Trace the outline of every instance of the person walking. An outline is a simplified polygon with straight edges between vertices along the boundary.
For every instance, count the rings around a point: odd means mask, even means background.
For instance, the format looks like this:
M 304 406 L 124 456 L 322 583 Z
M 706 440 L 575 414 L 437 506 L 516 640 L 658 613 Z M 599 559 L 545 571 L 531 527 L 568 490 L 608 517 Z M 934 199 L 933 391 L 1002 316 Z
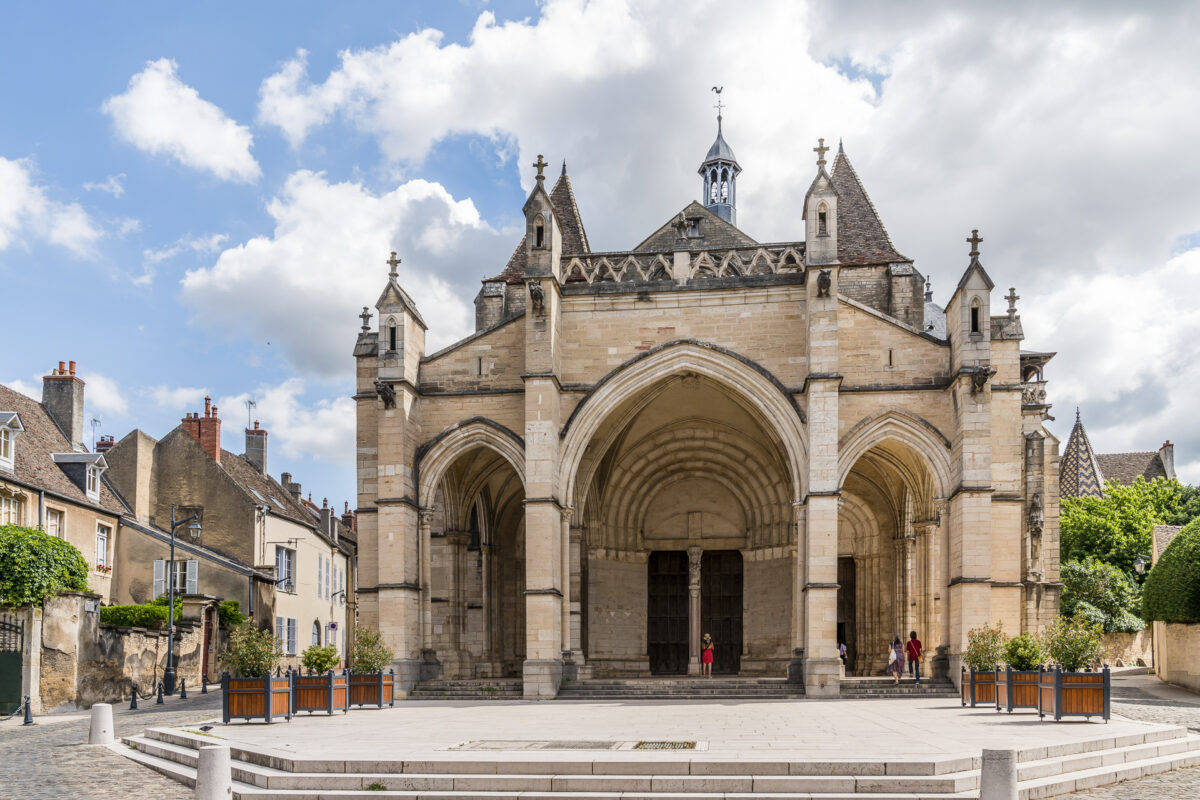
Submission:
M 900 678 L 904 673 L 904 664 L 905 658 L 904 651 L 904 647 L 901 641 L 900 635 L 896 632 L 889 648 L 887 672 L 893 676 L 893 685 L 898 685 Z
M 905 645 L 905 651 L 908 661 L 909 673 L 915 677 L 915 684 L 920 686 L 921 680 L 920 666 L 923 646 L 917 635 L 916 631 L 910 631 L 910 637 L 908 641 Z
M 714 659 L 714 644 L 710 634 L 705 633 L 702 640 L 701 663 L 702 675 L 711 678 Z

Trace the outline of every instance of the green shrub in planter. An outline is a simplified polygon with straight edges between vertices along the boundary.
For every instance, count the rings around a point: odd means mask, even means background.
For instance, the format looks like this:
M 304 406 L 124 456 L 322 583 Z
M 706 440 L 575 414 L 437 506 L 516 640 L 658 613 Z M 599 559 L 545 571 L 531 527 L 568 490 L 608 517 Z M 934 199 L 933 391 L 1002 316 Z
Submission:
M 355 640 L 349 655 L 352 670 L 357 673 L 367 673 L 378 672 L 386 668 L 391 664 L 393 657 L 393 651 L 385 645 L 379 632 L 366 629 L 358 629 L 355 634 Z
M 1060 617 L 1053 622 L 1046 632 L 1045 636 L 1048 654 L 1052 660 L 1060 665 L 1065 672 L 1076 672 L 1099 662 L 1104 652 L 1102 640 L 1103 634 L 1102 628 L 1090 622 L 1080 615 L 1072 618 Z
M 1173 623 L 1200 623 L 1200 518 L 1185 526 L 1175 537 L 1163 552 L 1151 570 L 1145 582 L 1143 597 L 1143 615 L 1146 620 Z
M 247 618 L 240 610 L 240 603 L 236 600 L 227 600 L 220 603 L 218 607 L 218 616 L 222 627 L 229 629 L 235 628 L 245 622 Z
M 993 670 L 997 664 L 1003 660 L 1005 640 L 1001 624 L 993 630 L 987 623 L 981 628 L 972 629 L 968 633 L 968 646 L 963 658 L 969 668 L 978 672 Z
M 283 658 L 282 645 L 279 639 L 269 630 L 258 630 L 248 623 L 244 623 L 230 632 L 229 647 L 219 655 L 220 661 L 236 674 L 245 677 L 260 677 L 271 673 Z
M 312 645 L 304 650 L 302 654 L 302 666 L 311 673 L 322 674 L 334 668 L 340 659 L 338 648 L 333 645 L 326 646 Z
M 1004 662 L 1015 671 L 1030 671 L 1037 670 L 1045 661 L 1045 650 L 1040 640 L 1035 636 L 1028 633 L 1023 633 L 1008 640 L 1004 647 Z

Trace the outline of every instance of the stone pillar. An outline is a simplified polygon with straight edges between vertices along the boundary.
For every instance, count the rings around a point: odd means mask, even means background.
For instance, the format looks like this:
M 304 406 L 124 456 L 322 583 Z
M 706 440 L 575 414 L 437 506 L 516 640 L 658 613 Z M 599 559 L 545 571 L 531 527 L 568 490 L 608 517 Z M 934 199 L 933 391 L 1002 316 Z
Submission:
M 474 676 L 468 674 L 470 658 L 464 645 L 466 632 L 467 611 L 466 592 L 466 550 L 470 535 L 462 531 L 447 531 L 445 536 L 449 560 L 447 596 L 450 612 L 447 620 L 450 645 L 452 652 L 446 655 L 454 664 L 454 674 L 461 678 L 469 678 Z
M 687 550 L 689 561 L 689 650 L 687 674 L 693 676 L 700 675 L 700 665 L 699 658 L 701 631 L 701 581 L 702 557 L 703 549 L 699 546 L 689 546 Z
M 566 634 L 576 666 L 581 669 L 585 666 L 585 655 L 582 642 L 583 624 L 583 587 L 584 581 L 583 560 L 586 556 L 583 540 L 583 529 L 579 526 L 569 526 L 568 537 L 569 561 L 569 622 Z
M 418 541 L 418 558 L 419 570 L 418 575 L 419 593 L 419 626 L 421 647 L 420 654 L 420 680 L 430 680 L 440 677 L 436 652 L 434 645 L 432 621 L 431 572 L 432 539 L 431 528 L 434 512 L 433 508 L 422 508 L 419 512 Z
M 526 590 L 526 651 L 523 672 L 523 688 L 525 698 L 552 698 L 556 696 L 562 675 L 562 624 L 564 599 L 562 589 L 562 524 L 560 508 L 553 499 L 530 499 L 525 500 L 526 534 Z
M 792 502 L 794 533 L 793 541 L 794 551 L 792 578 L 792 595 L 791 656 L 788 666 L 787 678 L 790 683 L 804 683 L 803 671 L 805 620 L 804 604 L 806 595 L 804 590 L 806 575 L 806 547 L 805 505 L 801 499 Z
M 492 548 L 491 543 L 480 541 L 480 559 L 481 569 L 480 590 L 482 625 L 482 645 L 481 661 L 491 664 L 495 661 L 497 647 L 494 643 L 494 630 L 492 572 L 491 558 Z M 498 669 L 498 665 L 492 665 L 493 675 Z

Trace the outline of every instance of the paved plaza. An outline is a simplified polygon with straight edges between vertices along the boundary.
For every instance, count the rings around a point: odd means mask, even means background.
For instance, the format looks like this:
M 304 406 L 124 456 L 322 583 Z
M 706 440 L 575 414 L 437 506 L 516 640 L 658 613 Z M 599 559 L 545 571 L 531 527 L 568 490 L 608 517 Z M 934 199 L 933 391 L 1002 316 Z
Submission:
M 478 745 L 489 747 L 489 757 L 528 760 L 531 754 L 518 744 L 534 740 L 588 740 L 622 742 L 639 740 L 696 741 L 704 758 L 763 758 L 850 759 L 858 757 L 947 757 L 978 754 L 982 747 L 1025 747 L 1142 730 L 1147 722 L 1187 726 L 1200 734 L 1200 697 L 1159 683 L 1153 676 L 1118 677 L 1114 690 L 1114 719 L 1109 725 L 1093 722 L 1039 723 L 1035 714 L 999 715 L 991 709 L 962 709 L 955 700 L 784 701 L 600 703 L 552 702 L 408 702 L 383 710 L 361 710 L 329 719 L 300 717 L 289 723 L 218 726 L 213 732 L 229 740 L 309 758 L 408 759 L 422 754 L 442 760 L 479 757 Z M 0 798 L 16 800 L 71 797 L 169 800 L 191 797 L 191 791 L 104 748 L 86 747 L 87 714 L 41 716 L 36 726 L 27 729 L 14 720 L 0 724 Z M 1076 794 L 1077 800 L 1190 800 L 1200 795 L 1200 769 L 1188 769 Z M 146 726 L 174 726 L 211 718 L 219 712 L 219 694 L 157 707 L 147 703 L 140 712 L 117 711 L 115 719 L 118 736 L 138 733 Z M 579 758 L 579 751 L 539 750 L 537 759 Z M 627 750 L 588 752 L 595 759 L 629 759 Z

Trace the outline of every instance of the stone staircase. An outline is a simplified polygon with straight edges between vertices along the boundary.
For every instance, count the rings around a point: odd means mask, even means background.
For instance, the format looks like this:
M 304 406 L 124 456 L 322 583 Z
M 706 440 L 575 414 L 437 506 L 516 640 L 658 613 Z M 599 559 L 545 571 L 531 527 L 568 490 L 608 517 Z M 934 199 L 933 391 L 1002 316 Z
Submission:
M 716 800 L 955 800 L 978 797 L 980 757 L 893 761 L 720 760 L 701 753 L 626 752 L 588 755 L 578 752 L 547 754 L 524 750 L 518 753 L 456 752 L 440 760 L 404 761 L 307 760 L 232 746 L 234 797 L 258 800 L 366 800 L 382 798 L 457 800 L 515 800 L 534 797 L 546 800 L 676 800 L 701 797 Z M 1142 732 L 1020 750 L 1018 771 L 1020 800 L 1038 800 L 1200 763 L 1200 737 L 1189 736 L 1185 728 L 1155 728 Z M 151 728 L 114 746 L 116 751 L 186 785 L 194 785 L 199 748 L 222 740 L 174 728 Z
M 451 680 L 438 680 L 422 681 L 408 695 L 409 700 L 520 700 L 523 696 L 522 682 L 520 678 L 501 679 Z
M 729 700 L 802 698 L 805 692 L 802 685 L 789 683 L 781 678 L 674 678 L 594 679 L 564 682 L 559 691 L 558 700 Z
M 919 686 L 910 678 L 903 678 L 898 685 L 893 685 L 890 677 L 854 677 L 843 679 L 840 685 L 842 699 L 892 698 L 901 697 L 935 697 L 944 698 L 960 696 L 958 691 L 950 680 L 944 678 L 940 679 L 924 678 Z

